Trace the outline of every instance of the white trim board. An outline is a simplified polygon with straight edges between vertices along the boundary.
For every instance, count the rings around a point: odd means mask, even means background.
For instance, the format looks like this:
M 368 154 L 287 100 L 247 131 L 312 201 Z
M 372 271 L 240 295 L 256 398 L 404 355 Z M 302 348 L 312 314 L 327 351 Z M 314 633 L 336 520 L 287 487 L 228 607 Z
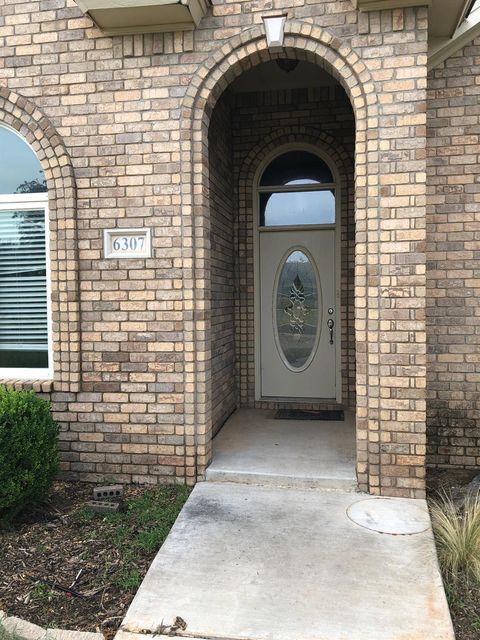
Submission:
M 357 9 L 361 11 L 370 11 L 390 9 L 405 8 L 419 6 L 429 6 L 433 0 L 355 0 L 354 4 Z
M 48 346 L 48 368 L 18 368 L 0 367 L 0 379 L 37 380 L 49 380 L 53 379 L 53 336 L 52 313 L 51 266 L 50 241 L 50 232 L 48 202 L 48 195 L 45 191 L 41 193 L 5 195 L 0 196 L 0 211 L 7 211 L 13 209 L 20 210 L 43 209 L 45 217 L 45 243 L 46 267 L 47 322 Z

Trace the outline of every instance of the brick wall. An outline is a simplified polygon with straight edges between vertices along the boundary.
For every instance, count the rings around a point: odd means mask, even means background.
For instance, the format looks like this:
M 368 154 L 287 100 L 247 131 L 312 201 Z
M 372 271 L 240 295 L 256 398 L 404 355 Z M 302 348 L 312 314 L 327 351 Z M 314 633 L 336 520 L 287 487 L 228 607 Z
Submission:
M 480 466 L 480 302 L 480 83 L 480 38 L 430 72 L 428 84 L 428 163 L 427 270 L 428 390 L 427 412 L 428 440 L 428 463 L 434 466 L 471 468 Z
M 349 0 L 293 0 L 280 3 L 288 12 L 284 51 L 268 51 L 261 18 L 273 8 L 270 0 L 214 1 L 210 14 L 193 34 L 153 34 L 105 38 L 72 0 L 5 1 L 0 16 L 0 117 L 25 134 L 39 154 L 49 187 L 54 269 L 55 378 L 52 395 L 55 413 L 62 424 L 63 468 L 67 475 L 96 481 L 112 475 L 123 481 L 195 481 L 210 459 L 214 410 L 212 403 L 210 236 L 208 125 L 215 103 L 231 81 L 246 69 L 283 55 L 300 58 L 322 66 L 343 85 L 352 103 L 356 117 L 355 179 L 356 244 L 355 275 L 356 387 L 359 483 L 362 490 L 393 495 L 423 496 L 425 433 L 425 255 L 425 138 L 426 8 L 416 8 L 359 14 Z M 150 226 L 153 234 L 153 254 L 147 261 L 104 261 L 102 243 L 104 228 Z
M 209 162 L 211 231 L 210 238 L 211 262 L 211 322 L 212 376 L 211 380 L 212 428 L 215 433 L 237 406 L 235 370 L 236 355 L 235 292 L 236 279 L 235 275 L 236 249 L 234 239 L 234 228 L 235 208 L 233 183 L 232 124 L 231 102 L 228 94 L 224 94 L 217 104 L 210 124 L 209 135 Z

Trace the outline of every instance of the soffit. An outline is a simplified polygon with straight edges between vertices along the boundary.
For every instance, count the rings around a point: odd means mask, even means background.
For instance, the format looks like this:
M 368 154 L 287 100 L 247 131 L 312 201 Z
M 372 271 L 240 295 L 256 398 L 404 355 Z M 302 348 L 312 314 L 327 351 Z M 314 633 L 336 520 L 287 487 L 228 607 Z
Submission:
M 433 0 L 353 0 L 356 7 L 362 11 L 368 11 L 388 9 L 403 8 L 417 6 L 426 6 L 431 4 Z
M 124 34 L 173 31 L 182 31 L 194 29 L 205 15 L 211 0 L 76 0 L 83 12 L 88 14 L 102 31 L 107 35 L 120 35 Z
M 417 6 L 429 6 L 429 36 L 434 38 L 439 37 L 451 37 L 455 31 L 465 14 L 466 10 L 470 4 L 470 0 L 356 0 L 356 6 L 361 11 L 369 11 L 385 9 L 403 8 Z
M 480 36 L 480 3 L 477 3 L 466 19 L 462 19 L 459 25 L 455 30 L 452 36 L 439 36 L 430 38 L 429 45 L 428 68 L 431 69 L 437 66 L 449 58 L 453 56 L 464 47 Z
M 369 11 L 410 7 L 415 6 L 428 6 L 428 26 L 429 36 L 428 67 L 433 68 L 455 53 L 467 44 L 480 35 L 480 2 L 475 3 L 471 0 L 353 0 L 356 7 L 361 11 Z

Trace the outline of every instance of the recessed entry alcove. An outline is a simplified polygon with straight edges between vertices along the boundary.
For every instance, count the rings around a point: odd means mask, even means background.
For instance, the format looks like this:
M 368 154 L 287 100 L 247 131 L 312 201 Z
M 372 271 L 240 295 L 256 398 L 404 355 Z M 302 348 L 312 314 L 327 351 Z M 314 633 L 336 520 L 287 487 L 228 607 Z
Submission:
M 287 441 L 291 451 L 289 475 L 331 474 L 338 463 L 338 476 L 351 485 L 355 478 L 355 415 L 354 254 L 355 249 L 354 184 L 355 121 L 349 98 L 341 85 L 321 67 L 293 56 L 273 59 L 240 74 L 221 94 L 211 116 L 208 135 L 209 214 L 209 307 L 211 326 L 211 382 L 212 436 L 226 423 L 213 445 L 213 465 L 209 471 L 210 478 L 221 457 L 221 467 L 242 459 L 254 469 L 256 460 L 269 460 L 285 469 L 284 455 L 275 456 Z M 320 420 L 283 422 L 272 418 L 276 409 L 346 409 L 345 420 L 336 424 Z M 303 458 L 304 470 L 298 467 Z

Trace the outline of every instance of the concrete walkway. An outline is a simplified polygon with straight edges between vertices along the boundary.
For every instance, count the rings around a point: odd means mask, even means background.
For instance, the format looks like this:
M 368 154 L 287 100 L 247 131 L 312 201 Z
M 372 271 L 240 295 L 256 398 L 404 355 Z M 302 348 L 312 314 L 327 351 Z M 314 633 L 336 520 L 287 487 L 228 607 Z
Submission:
M 290 489 L 207 481 L 196 486 L 165 543 L 154 561 L 125 618 L 117 640 L 144 640 L 145 636 L 166 637 L 173 624 L 173 635 L 214 640 L 455 640 L 438 568 L 426 504 L 422 501 L 375 498 L 350 492 Z
M 355 420 L 353 413 L 345 412 L 345 421 L 311 421 L 274 419 L 275 411 L 263 410 L 240 409 L 231 416 L 213 441 L 213 460 L 207 471 L 207 480 L 234 482 L 301 488 L 315 488 L 354 489 L 356 485 L 355 464 L 356 451 Z

